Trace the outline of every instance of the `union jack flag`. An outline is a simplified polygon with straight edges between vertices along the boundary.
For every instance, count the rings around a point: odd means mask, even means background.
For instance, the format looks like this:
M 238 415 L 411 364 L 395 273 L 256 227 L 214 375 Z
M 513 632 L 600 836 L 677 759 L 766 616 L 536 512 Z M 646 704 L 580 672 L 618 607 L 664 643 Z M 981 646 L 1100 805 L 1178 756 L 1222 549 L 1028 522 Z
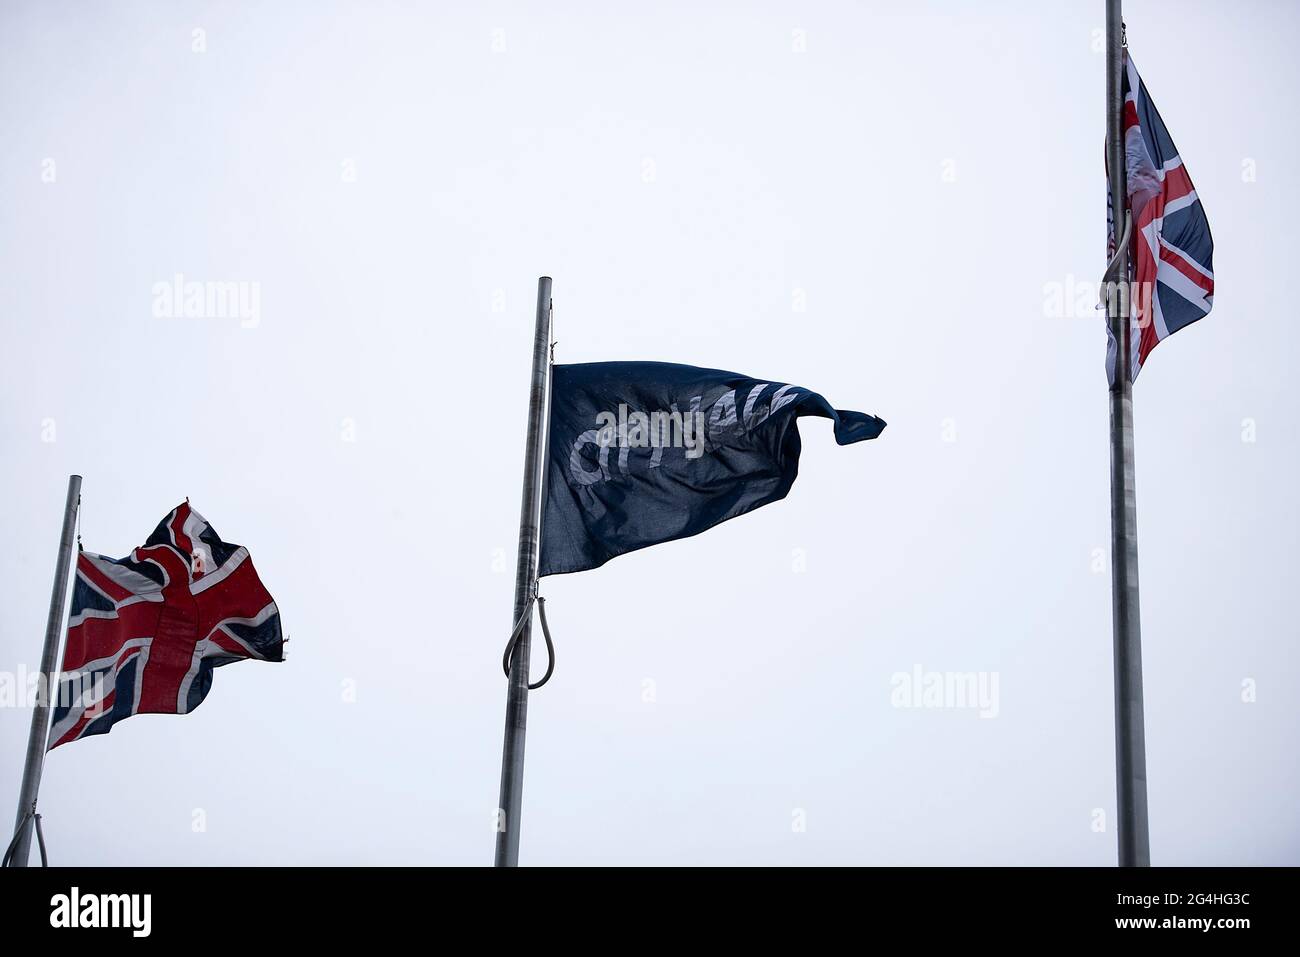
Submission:
M 211 688 L 213 668 L 243 659 L 283 661 L 281 625 L 277 606 L 261 582 L 245 547 L 223 542 L 209 523 L 186 503 L 175 508 L 158 526 L 143 545 L 121 560 L 82 551 L 78 556 L 66 643 L 48 745 L 50 749 L 81 738 L 109 732 L 116 721 L 140 713 L 185 714 L 197 708 Z
M 1211 312 L 1214 288 L 1212 265 L 1213 242 L 1205 212 L 1176 148 L 1126 50 L 1123 55 L 1124 128 L 1128 199 L 1133 221 L 1130 254 L 1132 289 L 1130 314 L 1131 378 L 1134 382 L 1147 357 L 1160 341 Z M 1108 323 L 1107 373 L 1112 386 L 1115 382 L 1116 344 Z

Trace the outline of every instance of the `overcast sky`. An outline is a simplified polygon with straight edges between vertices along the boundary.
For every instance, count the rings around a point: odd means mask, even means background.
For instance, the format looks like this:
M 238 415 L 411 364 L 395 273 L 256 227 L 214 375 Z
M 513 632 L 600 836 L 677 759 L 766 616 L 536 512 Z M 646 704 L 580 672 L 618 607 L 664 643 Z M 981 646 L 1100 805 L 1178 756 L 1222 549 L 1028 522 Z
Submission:
M 204 705 L 188 717 L 141 715 L 50 755 L 39 802 L 56 864 L 491 863 L 506 685 L 499 664 L 510 621 L 536 277 L 553 275 L 558 362 L 665 359 L 798 384 L 890 423 L 880 440 L 839 449 L 827 421 L 805 420 L 801 475 L 788 499 L 707 532 L 542 583 L 559 655 L 555 678 L 530 700 L 521 864 L 1114 864 L 1115 824 L 1105 335 L 1092 294 L 1105 262 L 1103 2 L 954 3 L 492 4 L 474 12 L 421 3 L 6 3 L 0 10 L 0 300 L 3 312 L 0 669 L 13 673 L 38 663 L 67 474 L 85 475 L 81 530 L 87 550 L 125 556 L 186 495 L 227 540 L 247 545 L 292 638 L 287 663 L 223 667 Z M 1199 190 L 1216 240 L 1214 313 L 1157 347 L 1134 390 L 1152 863 L 1300 864 L 1296 582 L 1297 330 L 1288 283 L 1295 255 L 1298 10 L 1289 3 L 1128 2 L 1129 47 Z M 245 281 L 255 316 L 162 316 L 155 285 Z M 984 674 L 996 707 L 901 708 L 898 691 L 917 672 Z M 16 801 L 30 711 L 0 707 L 0 799 Z

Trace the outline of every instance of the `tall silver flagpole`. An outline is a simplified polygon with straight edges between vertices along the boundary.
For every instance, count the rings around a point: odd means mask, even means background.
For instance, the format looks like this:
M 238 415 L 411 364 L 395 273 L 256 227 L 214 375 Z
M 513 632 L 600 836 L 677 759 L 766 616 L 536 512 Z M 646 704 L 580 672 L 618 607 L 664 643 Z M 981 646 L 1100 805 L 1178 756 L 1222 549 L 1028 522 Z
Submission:
M 1111 530 L 1118 850 L 1119 866 L 1150 866 L 1149 848 L 1136 521 L 1136 506 L 1129 311 L 1131 307 L 1129 289 L 1113 288 L 1108 315 L 1116 344 L 1115 382 L 1110 391 Z M 1120 0 L 1106 0 L 1107 114 L 1109 180 L 1113 211 L 1112 220 L 1118 259 L 1117 275 L 1126 287 L 1129 274 L 1128 252 L 1121 241 L 1127 203 L 1122 87 L 1124 31 Z
M 27 867 L 35 809 L 46 750 L 52 694 L 57 665 L 56 661 L 67 603 L 68 575 L 71 563 L 82 477 L 72 474 L 69 478 L 53 588 L 49 609 L 41 663 L 41 678 L 37 688 L 37 698 L 33 712 L 15 825 L 16 844 L 10 866 Z
M 544 483 L 547 403 L 550 365 L 551 307 L 551 277 L 540 277 L 538 291 L 518 548 L 513 625 L 527 615 L 512 655 L 509 675 L 495 855 L 495 866 L 512 867 L 518 864 L 531 637 L 531 619 L 538 561 L 540 513 Z

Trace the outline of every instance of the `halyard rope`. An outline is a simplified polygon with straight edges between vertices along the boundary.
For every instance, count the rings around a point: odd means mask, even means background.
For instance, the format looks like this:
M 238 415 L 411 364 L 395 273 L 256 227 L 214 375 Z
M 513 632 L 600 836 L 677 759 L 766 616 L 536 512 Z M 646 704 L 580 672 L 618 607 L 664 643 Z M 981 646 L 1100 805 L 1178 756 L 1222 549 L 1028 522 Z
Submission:
M 545 612 L 545 598 L 536 594 L 534 588 L 534 593 L 529 599 L 522 614 L 513 629 L 503 654 L 502 664 L 505 675 L 509 677 L 513 654 L 521 638 L 525 624 L 530 620 L 533 601 L 537 603 L 541 626 L 548 654 L 548 665 L 545 673 L 539 681 L 528 685 L 529 690 L 536 690 L 545 684 L 552 676 L 555 664 L 555 651 Z

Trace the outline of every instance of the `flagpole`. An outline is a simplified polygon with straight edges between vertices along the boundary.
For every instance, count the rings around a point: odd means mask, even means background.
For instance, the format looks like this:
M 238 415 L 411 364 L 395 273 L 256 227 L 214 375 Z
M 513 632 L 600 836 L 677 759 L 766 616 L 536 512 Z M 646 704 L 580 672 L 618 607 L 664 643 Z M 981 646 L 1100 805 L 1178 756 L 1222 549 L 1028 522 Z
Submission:
M 46 749 L 51 703 L 57 664 L 57 655 L 67 603 L 68 578 L 72 555 L 82 478 L 74 473 L 69 478 L 54 581 L 48 615 L 41 664 L 41 677 L 37 687 L 15 824 L 16 843 L 11 866 L 27 867 L 35 810 Z
M 1118 854 L 1119 866 L 1150 866 L 1149 850 L 1136 520 L 1136 505 L 1129 310 L 1132 304 L 1128 288 L 1113 288 L 1108 316 L 1116 344 L 1115 381 L 1110 390 L 1111 535 Z M 1120 0 L 1106 0 L 1107 114 L 1108 167 L 1113 209 L 1112 222 L 1119 260 L 1118 275 L 1126 287 L 1129 275 L 1128 253 L 1120 241 L 1127 207 L 1126 168 L 1123 123 L 1123 60 L 1124 32 Z
M 495 863 L 499 867 L 514 867 L 518 864 L 531 637 L 532 600 L 534 596 L 538 560 L 540 513 L 544 483 L 545 451 L 547 432 L 545 420 L 550 367 L 551 303 L 551 277 L 540 277 L 538 287 L 518 549 L 516 579 L 512 627 L 526 615 L 510 665 L 498 812 Z

